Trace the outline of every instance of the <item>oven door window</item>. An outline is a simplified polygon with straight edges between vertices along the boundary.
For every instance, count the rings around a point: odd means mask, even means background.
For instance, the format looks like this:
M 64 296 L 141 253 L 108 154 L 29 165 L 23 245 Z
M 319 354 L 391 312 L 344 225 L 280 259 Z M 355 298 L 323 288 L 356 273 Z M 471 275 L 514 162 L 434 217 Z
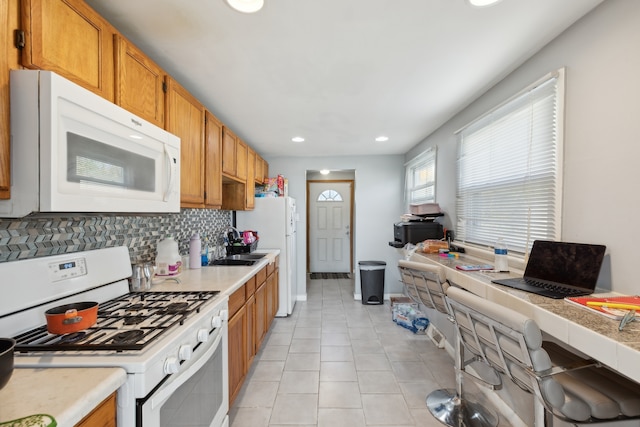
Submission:
M 138 416 L 137 427 L 217 427 L 221 426 L 228 410 L 228 383 L 226 375 L 227 367 L 227 342 L 226 331 L 206 343 L 206 347 L 199 356 L 196 350 L 192 359 L 182 365 L 180 371 L 172 376 L 146 399 L 138 409 Z
M 67 132 L 67 181 L 76 183 L 109 186 L 132 190 L 151 192 L 155 191 L 155 172 L 156 163 L 155 159 L 147 157 L 70 132 Z
M 177 389 L 163 405 L 160 410 L 160 427 L 176 427 L 180 426 L 209 427 L 223 404 L 223 390 L 222 369 L 223 363 L 222 346 L 218 346 L 213 358 L 207 363 L 194 375 Z

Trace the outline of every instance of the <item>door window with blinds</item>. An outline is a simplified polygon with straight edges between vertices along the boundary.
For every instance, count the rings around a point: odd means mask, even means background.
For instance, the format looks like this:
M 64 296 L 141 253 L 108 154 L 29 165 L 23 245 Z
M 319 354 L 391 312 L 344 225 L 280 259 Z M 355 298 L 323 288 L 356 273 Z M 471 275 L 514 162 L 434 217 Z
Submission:
M 408 206 L 418 204 L 435 202 L 435 183 L 436 177 L 435 173 L 436 163 L 436 148 L 432 147 L 415 158 L 406 164 L 406 200 Z
M 559 240 L 560 235 L 562 172 L 562 143 L 564 80 L 564 70 L 561 69 L 543 78 L 506 102 L 476 120 L 459 131 L 458 137 L 457 180 L 457 222 L 456 239 L 468 243 L 484 246 L 493 246 L 499 237 L 505 240 L 511 253 L 527 253 L 535 239 Z

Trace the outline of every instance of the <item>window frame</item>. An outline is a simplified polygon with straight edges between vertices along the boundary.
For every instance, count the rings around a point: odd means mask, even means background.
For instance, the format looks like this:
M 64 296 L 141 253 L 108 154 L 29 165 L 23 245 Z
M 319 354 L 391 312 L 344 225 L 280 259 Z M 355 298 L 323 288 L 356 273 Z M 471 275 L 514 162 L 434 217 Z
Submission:
M 433 203 L 436 201 L 437 165 L 437 146 L 433 146 L 428 148 L 424 151 L 405 164 L 405 207 L 408 212 L 411 205 L 426 203 Z M 433 179 L 417 185 L 414 183 L 415 171 L 424 166 L 428 176 L 430 173 Z M 412 200 L 412 193 L 420 190 L 432 191 L 433 196 L 416 200 Z
M 505 239 L 510 249 L 510 254 L 525 257 L 534 241 L 544 234 L 544 238 L 551 240 L 560 240 L 562 229 L 562 213 L 564 121 L 565 75 L 564 67 L 546 75 L 457 131 L 456 190 L 456 240 L 468 245 L 484 248 L 491 248 L 499 237 Z M 539 126 L 529 128 L 531 135 L 544 129 L 550 132 L 555 141 L 543 143 L 553 145 L 554 151 L 550 156 L 553 163 L 545 164 L 536 159 L 536 168 L 544 164 L 554 174 L 552 183 L 548 185 L 554 193 L 544 201 L 538 202 L 533 195 L 527 201 L 526 214 L 520 213 L 520 225 L 514 226 L 517 221 L 513 210 L 517 205 L 511 200 L 504 203 L 509 205 L 502 212 L 503 217 L 514 221 L 504 221 L 511 226 L 496 225 L 498 209 L 487 211 L 494 214 L 492 226 L 474 225 L 483 222 L 477 220 L 478 214 L 474 217 L 472 213 L 466 214 L 462 208 L 467 203 L 467 213 L 472 211 L 481 204 L 474 204 L 472 209 L 465 197 L 471 198 L 471 192 L 464 193 L 469 189 L 461 185 L 461 152 L 465 137 L 468 139 L 493 127 L 498 130 L 503 130 L 502 123 L 507 119 L 513 119 L 512 123 L 527 122 L 520 117 L 523 111 L 531 110 L 533 117 L 534 106 L 545 98 L 535 98 L 546 89 L 549 82 L 555 85 L 554 99 L 550 101 L 551 108 Z M 523 189 L 518 193 L 512 189 L 510 195 L 515 199 L 537 188 L 533 179 L 534 173 L 527 169 L 526 178 L 521 178 Z M 478 186 L 488 193 L 493 192 L 494 198 L 497 191 L 504 191 L 509 185 L 496 186 L 497 181 L 508 179 L 508 172 L 498 171 L 504 174 L 490 183 L 484 182 Z M 532 144 L 533 136 L 529 135 L 528 148 L 518 159 L 527 159 L 527 166 L 533 163 Z M 490 142 L 492 148 L 507 140 L 512 135 L 496 137 L 494 133 Z M 548 219 L 540 222 L 538 210 L 533 207 L 544 207 L 544 203 L 550 204 L 549 209 L 544 212 Z M 500 229 L 489 239 L 490 232 Z M 486 198 L 482 207 L 489 205 Z M 530 96 L 534 101 L 526 102 Z M 473 228 L 472 234 L 466 231 Z M 477 151 L 486 155 L 486 151 Z M 518 174 L 513 172 L 514 177 Z

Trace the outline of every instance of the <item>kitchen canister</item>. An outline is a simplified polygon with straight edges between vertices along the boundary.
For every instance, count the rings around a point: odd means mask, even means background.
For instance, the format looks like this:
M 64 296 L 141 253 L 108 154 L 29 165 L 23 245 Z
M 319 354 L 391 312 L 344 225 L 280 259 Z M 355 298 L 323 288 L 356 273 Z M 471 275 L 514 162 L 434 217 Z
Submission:
M 195 233 L 190 239 L 189 252 L 189 269 L 196 269 L 201 267 L 201 240 L 199 234 Z
M 156 267 L 155 272 L 156 276 L 169 277 L 178 275 L 181 271 L 182 260 L 178 250 L 178 243 L 174 240 L 172 236 L 168 236 L 168 237 L 160 241 L 157 246 Z

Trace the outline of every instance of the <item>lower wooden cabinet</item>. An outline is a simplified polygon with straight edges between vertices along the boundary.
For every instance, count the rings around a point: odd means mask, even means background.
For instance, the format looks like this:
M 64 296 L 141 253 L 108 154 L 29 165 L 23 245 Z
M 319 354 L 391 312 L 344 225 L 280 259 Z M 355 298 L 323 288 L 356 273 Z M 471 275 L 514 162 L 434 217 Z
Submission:
M 255 313 L 255 327 L 256 349 L 260 348 L 267 331 L 267 321 L 266 317 L 267 309 L 267 301 L 266 282 L 264 282 L 257 287 L 255 295 L 256 308 Z
M 266 329 L 268 330 L 277 311 L 278 307 L 278 281 L 277 274 L 274 272 L 268 276 L 266 282 L 266 306 L 267 304 L 266 313 Z
M 241 388 L 247 373 L 261 345 L 275 313 L 273 306 L 273 289 L 269 290 L 267 275 L 267 268 L 265 267 L 232 294 L 229 299 L 228 345 L 229 375 L 229 403 L 231 407 Z
M 255 294 L 253 294 L 247 299 L 246 305 L 247 329 L 246 336 L 246 340 L 245 359 L 247 371 L 252 364 L 255 356 L 257 352 L 255 334 L 255 311 L 256 309 Z
M 237 396 L 243 383 L 247 370 L 245 365 L 246 343 L 247 318 L 246 311 L 246 306 L 243 305 L 228 322 L 228 361 L 229 383 L 229 402 L 230 406 Z
M 103 427 L 116 427 L 116 393 L 114 392 L 76 425 L 75 427 L 94 427 L 98 426 Z

